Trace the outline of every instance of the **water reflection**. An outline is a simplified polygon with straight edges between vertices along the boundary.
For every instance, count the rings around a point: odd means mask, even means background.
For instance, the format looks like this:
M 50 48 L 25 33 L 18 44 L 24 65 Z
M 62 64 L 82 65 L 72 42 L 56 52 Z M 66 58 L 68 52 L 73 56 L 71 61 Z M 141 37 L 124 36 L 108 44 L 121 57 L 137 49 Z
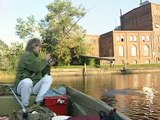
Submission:
M 116 108 L 121 112 L 125 114 L 134 120 L 159 120 L 160 110 L 160 106 L 159 97 L 160 99 L 159 88 L 160 82 L 158 73 L 155 73 L 151 74 L 140 74 L 120 75 L 99 75 L 82 77 L 76 76 L 77 77 L 54 78 L 56 79 L 55 86 L 57 81 L 57 83 L 63 82 L 62 83 L 70 85 L 75 88 L 80 90 L 98 99 L 100 99 L 104 101 L 111 106 Z M 59 81 L 62 80 L 63 78 L 63 81 Z
M 159 77 L 158 79 L 159 74 L 147 74 L 149 75 L 143 74 L 133 74 L 135 75 L 120 76 L 116 76 L 116 78 L 119 78 L 119 81 L 115 81 L 116 83 L 115 89 L 107 90 L 113 94 L 107 94 L 103 96 L 102 100 L 106 102 L 113 107 L 115 107 L 119 109 L 120 111 L 124 113 L 130 117 L 134 120 L 136 119 L 141 120 L 156 120 L 160 119 L 159 117 L 160 111 L 160 107 L 159 98 L 160 96 L 158 92 L 159 90 Z
M 119 75 L 96 75 L 88 76 L 82 77 L 84 76 L 78 76 L 54 77 L 54 81 L 53 86 L 56 86 L 61 84 L 65 84 L 73 87 L 81 91 L 85 92 L 85 93 L 94 97 L 102 100 L 111 106 L 114 107 L 134 120 L 160 120 L 160 101 L 159 103 L 160 96 L 160 92 L 159 94 L 160 86 L 159 88 L 160 82 L 159 73 L 150 73 L 148 74 L 139 74 Z

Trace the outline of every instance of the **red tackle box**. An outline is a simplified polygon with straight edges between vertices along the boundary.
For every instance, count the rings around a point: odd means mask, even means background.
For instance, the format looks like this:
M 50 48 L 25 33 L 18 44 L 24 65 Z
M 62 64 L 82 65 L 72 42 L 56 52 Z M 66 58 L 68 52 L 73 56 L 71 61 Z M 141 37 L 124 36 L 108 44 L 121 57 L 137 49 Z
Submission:
M 67 111 L 69 100 L 69 96 L 48 96 L 44 98 L 44 103 L 46 107 L 47 107 L 52 111 L 59 115 L 67 115 Z

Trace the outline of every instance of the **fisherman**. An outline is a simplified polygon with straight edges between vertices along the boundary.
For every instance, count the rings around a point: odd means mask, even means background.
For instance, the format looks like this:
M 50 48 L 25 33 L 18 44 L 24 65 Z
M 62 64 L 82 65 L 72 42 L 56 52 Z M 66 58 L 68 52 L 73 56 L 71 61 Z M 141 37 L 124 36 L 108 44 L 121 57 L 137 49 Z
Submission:
M 42 103 L 44 98 L 44 94 L 49 90 L 52 84 L 53 80 L 52 76 L 51 76 L 48 74 L 42 75 L 42 74 L 46 68 L 54 64 L 55 64 L 55 60 L 51 58 L 51 55 L 47 53 L 44 59 L 41 59 L 39 55 L 41 48 L 41 43 L 39 39 L 35 38 L 32 39 L 30 39 L 27 44 L 26 47 L 25 51 L 20 58 L 18 65 L 18 67 L 16 77 L 16 90 L 17 94 L 21 95 L 21 102 L 24 107 L 26 107 L 30 104 L 29 103 L 30 96 L 32 93 L 37 95 L 35 100 L 35 104 L 40 104 Z

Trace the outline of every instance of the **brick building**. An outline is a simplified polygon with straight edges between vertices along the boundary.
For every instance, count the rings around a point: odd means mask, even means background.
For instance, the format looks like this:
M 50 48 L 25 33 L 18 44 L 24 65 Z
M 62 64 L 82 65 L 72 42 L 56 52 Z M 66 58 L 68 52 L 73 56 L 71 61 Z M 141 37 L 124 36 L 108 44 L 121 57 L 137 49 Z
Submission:
M 151 30 L 155 31 L 158 30 L 159 32 L 160 28 L 160 4 L 158 4 L 146 2 L 146 4 L 142 5 L 128 12 L 120 17 L 121 23 L 121 30 Z
M 143 2 L 145 3 L 140 3 L 140 6 L 128 12 L 120 17 L 121 21 L 121 25 L 119 30 L 116 30 L 108 32 L 99 36 L 99 56 L 102 57 L 114 57 L 115 59 L 115 64 L 122 64 L 127 63 L 131 64 L 152 63 L 159 63 L 160 59 L 160 4 L 150 3 L 147 1 Z M 105 63 L 107 61 L 105 61 L 101 63 Z

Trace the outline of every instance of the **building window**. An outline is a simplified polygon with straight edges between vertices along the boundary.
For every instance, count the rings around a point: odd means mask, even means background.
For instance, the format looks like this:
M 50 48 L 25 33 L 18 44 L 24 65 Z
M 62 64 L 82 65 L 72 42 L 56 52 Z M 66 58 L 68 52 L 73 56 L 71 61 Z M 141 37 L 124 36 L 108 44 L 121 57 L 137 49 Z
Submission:
M 141 38 L 143 42 L 147 41 L 148 43 L 150 40 L 150 36 L 148 35 L 146 36 L 142 36 Z
M 117 39 L 115 39 L 119 42 L 124 42 L 124 36 L 117 36 Z
M 131 56 L 137 56 L 137 49 L 135 45 L 132 45 L 131 48 Z
M 145 45 L 143 49 L 144 49 L 144 56 L 149 56 L 149 49 L 148 45 Z
M 119 46 L 118 50 L 119 56 L 124 56 L 124 47 L 123 46 Z
M 124 42 L 124 36 L 121 36 L 120 38 L 121 42 Z
M 144 43 L 145 41 L 145 36 L 142 36 L 141 39 Z
M 150 42 L 148 41 L 150 41 L 150 36 L 146 36 L 146 41 Z
M 137 41 L 137 37 L 135 35 L 131 35 L 130 38 L 131 43 L 132 42 Z
M 137 41 L 137 37 L 135 36 L 133 36 L 133 40 L 136 41 Z
M 130 36 L 130 40 L 132 43 L 133 39 L 133 36 Z
M 150 62 L 150 60 L 145 60 L 147 61 L 145 62 L 149 64 Z
M 116 41 L 118 41 L 119 43 L 120 39 L 120 35 L 119 37 L 118 35 Z

